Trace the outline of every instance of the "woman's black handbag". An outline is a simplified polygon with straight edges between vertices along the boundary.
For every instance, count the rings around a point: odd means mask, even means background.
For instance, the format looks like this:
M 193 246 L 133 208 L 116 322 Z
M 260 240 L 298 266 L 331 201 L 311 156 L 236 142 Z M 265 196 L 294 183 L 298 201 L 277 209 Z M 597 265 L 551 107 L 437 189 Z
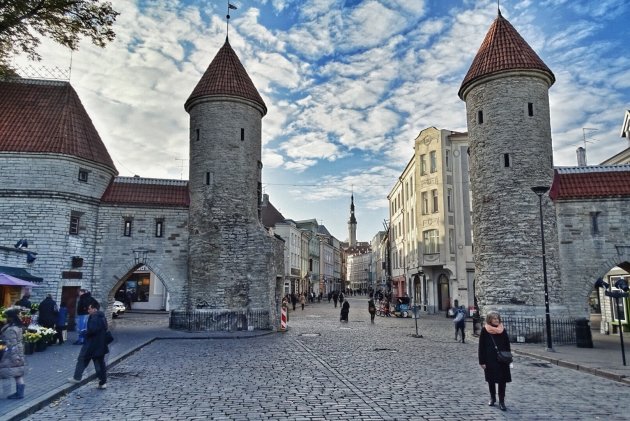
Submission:
M 498 351 L 497 354 L 497 358 L 498 362 L 506 364 L 509 364 L 513 362 L 513 356 L 511 352 L 507 351 Z
M 499 351 L 497 347 L 493 337 L 492 338 L 492 334 L 490 334 L 490 337 L 497 352 L 497 362 L 505 364 L 509 364 L 513 362 L 513 356 L 511 352 L 507 351 Z

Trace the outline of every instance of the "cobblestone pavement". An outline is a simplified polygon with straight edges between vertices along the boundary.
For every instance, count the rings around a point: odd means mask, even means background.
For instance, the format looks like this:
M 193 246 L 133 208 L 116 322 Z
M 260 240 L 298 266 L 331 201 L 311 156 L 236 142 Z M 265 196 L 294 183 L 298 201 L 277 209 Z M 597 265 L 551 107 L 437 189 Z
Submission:
M 68 393 L 26 419 L 33 420 L 67 419 L 78 420 L 90 415 L 97 419 L 140 420 L 262 420 L 447 420 L 630 419 L 628 412 L 620 408 L 622 399 L 627 402 L 630 391 L 627 385 L 525 357 L 516 356 L 512 382 L 507 387 L 507 413 L 487 405 L 487 387 L 476 359 L 476 343 L 469 341 L 465 344 L 455 342 L 452 322 L 444 317 L 427 317 L 417 321 L 422 338 L 415 338 L 415 319 L 377 318 L 373 326 L 369 321 L 366 298 L 350 298 L 351 307 L 349 323 L 339 323 L 338 309 L 327 303 L 311 304 L 305 309 L 290 313 L 289 331 L 245 339 L 161 339 L 153 342 L 111 368 L 107 390 L 97 390 L 93 381 Z

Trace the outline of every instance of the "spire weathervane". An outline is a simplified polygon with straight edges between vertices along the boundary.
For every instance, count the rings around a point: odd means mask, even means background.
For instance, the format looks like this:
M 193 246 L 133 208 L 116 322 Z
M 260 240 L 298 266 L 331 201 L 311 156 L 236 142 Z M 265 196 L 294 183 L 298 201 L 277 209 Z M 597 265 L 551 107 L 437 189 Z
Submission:
M 237 7 L 230 3 L 229 0 L 228 0 L 227 5 L 227 12 L 226 19 L 227 19 L 226 23 L 227 27 L 226 32 L 226 40 L 228 39 L 229 33 L 229 24 L 230 14 L 230 10 L 237 10 Z

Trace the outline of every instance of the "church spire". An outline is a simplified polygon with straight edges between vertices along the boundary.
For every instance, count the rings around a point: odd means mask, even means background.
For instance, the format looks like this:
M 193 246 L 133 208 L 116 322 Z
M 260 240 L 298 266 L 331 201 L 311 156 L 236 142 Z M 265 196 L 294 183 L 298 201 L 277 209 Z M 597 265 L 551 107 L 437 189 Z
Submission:
M 350 247 L 356 247 L 356 231 L 357 221 L 355 215 L 354 198 L 352 193 L 351 197 L 350 214 L 350 218 L 348 223 L 349 235 L 349 243 Z

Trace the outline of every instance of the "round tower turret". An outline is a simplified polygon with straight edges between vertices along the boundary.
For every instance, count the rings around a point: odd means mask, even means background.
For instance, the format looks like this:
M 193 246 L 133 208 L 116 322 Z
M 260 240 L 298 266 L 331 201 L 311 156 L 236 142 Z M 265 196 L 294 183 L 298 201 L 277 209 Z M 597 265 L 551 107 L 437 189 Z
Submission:
M 555 76 L 508 21 L 499 14 L 489 30 L 459 90 L 459 96 L 466 102 L 469 143 L 471 189 L 473 202 L 473 223 L 476 293 L 483 312 L 491 308 L 520 315 L 539 314 L 544 303 L 539 208 L 539 198 L 530 189 L 535 186 L 550 186 L 553 175 L 553 163 L 548 90 L 555 80 Z M 560 287 L 556 261 L 557 251 L 557 236 L 552 202 L 543 197 L 545 233 L 548 275 L 555 287 Z
M 261 184 L 261 124 L 267 108 L 236 54 L 227 40 L 212 61 L 185 104 L 185 109 L 190 114 L 189 245 L 189 306 L 193 307 L 201 303 L 213 309 L 266 308 L 271 300 L 269 283 L 275 283 L 275 273 L 270 273 L 273 247 L 272 240 L 260 222 Z

